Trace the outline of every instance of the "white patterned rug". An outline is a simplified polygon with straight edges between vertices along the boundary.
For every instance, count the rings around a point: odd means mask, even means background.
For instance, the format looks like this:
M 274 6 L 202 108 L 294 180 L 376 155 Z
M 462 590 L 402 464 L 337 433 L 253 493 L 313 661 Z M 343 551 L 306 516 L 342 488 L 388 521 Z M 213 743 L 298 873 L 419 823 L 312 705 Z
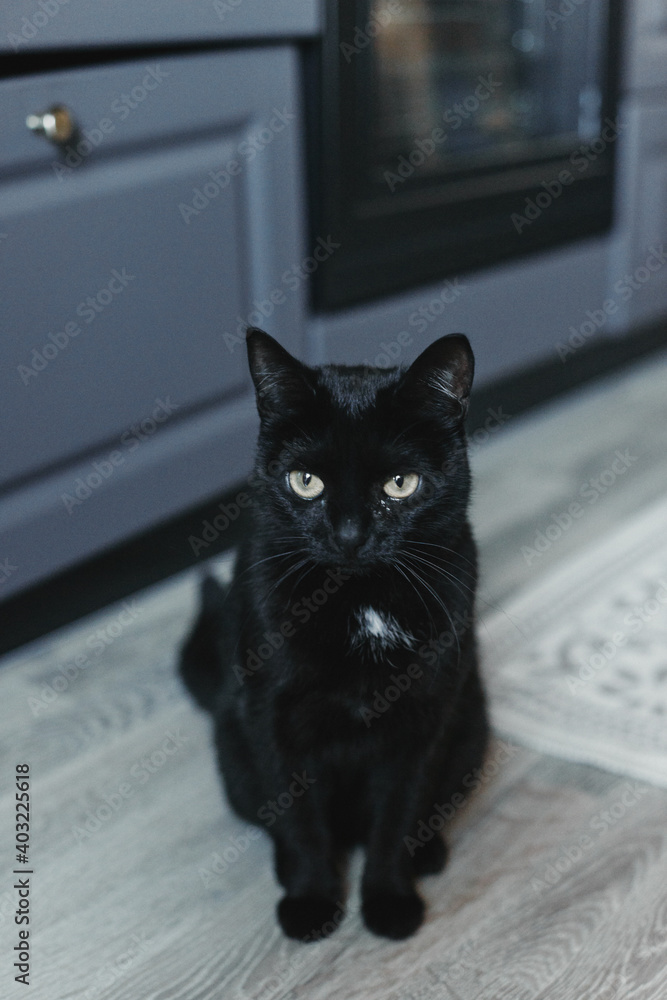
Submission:
M 479 636 L 494 728 L 540 751 L 604 768 L 667 788 L 667 497 L 642 510 L 621 528 L 541 578 L 492 616 L 485 615 Z

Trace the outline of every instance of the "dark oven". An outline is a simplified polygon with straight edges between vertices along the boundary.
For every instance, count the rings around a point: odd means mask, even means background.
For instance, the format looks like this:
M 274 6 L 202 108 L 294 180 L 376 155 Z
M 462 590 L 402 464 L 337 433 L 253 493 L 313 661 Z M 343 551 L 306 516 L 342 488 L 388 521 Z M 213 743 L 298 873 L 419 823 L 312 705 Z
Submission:
M 325 40 L 309 66 L 311 204 L 310 214 L 313 239 L 324 234 L 340 245 L 318 269 L 313 280 L 314 306 L 320 310 L 332 310 L 603 232 L 612 224 L 614 144 L 618 134 L 616 95 L 621 14 L 620 0 L 328 0 Z

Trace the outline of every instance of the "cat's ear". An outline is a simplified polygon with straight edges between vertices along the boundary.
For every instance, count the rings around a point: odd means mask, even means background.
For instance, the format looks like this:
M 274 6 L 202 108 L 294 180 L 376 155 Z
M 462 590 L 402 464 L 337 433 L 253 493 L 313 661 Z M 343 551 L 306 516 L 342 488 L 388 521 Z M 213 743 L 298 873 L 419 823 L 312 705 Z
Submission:
M 398 388 L 399 393 L 430 411 L 460 420 L 464 418 L 467 412 L 474 371 L 474 356 L 467 337 L 462 334 L 451 334 L 438 339 L 423 351 L 406 371 Z
M 272 337 L 260 329 L 251 327 L 246 330 L 246 340 L 250 372 L 255 386 L 257 406 L 260 416 L 292 412 L 302 403 L 315 393 L 309 378 L 309 369 L 295 358 Z

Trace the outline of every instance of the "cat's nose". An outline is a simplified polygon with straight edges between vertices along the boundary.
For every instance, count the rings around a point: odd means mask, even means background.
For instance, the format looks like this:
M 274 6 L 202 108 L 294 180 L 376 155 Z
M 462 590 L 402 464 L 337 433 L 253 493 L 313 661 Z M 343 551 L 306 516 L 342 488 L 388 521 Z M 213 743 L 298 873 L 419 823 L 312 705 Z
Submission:
M 347 517 L 342 520 L 338 526 L 336 533 L 336 540 L 343 551 L 347 554 L 353 554 L 362 544 L 364 540 L 361 526 L 359 522 L 351 517 Z

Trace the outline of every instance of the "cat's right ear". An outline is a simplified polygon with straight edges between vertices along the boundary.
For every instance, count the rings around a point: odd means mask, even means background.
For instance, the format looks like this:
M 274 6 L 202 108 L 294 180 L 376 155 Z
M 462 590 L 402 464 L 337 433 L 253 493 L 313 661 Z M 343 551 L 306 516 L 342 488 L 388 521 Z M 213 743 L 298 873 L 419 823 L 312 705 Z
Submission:
M 291 413 L 315 394 L 309 376 L 309 369 L 295 358 L 272 337 L 258 328 L 251 327 L 246 330 L 246 340 L 250 372 L 255 386 L 257 407 L 261 417 Z
M 427 347 L 406 371 L 397 390 L 414 405 L 450 420 L 461 421 L 466 417 L 474 371 L 474 356 L 468 340 L 463 334 L 450 334 L 440 338 Z

